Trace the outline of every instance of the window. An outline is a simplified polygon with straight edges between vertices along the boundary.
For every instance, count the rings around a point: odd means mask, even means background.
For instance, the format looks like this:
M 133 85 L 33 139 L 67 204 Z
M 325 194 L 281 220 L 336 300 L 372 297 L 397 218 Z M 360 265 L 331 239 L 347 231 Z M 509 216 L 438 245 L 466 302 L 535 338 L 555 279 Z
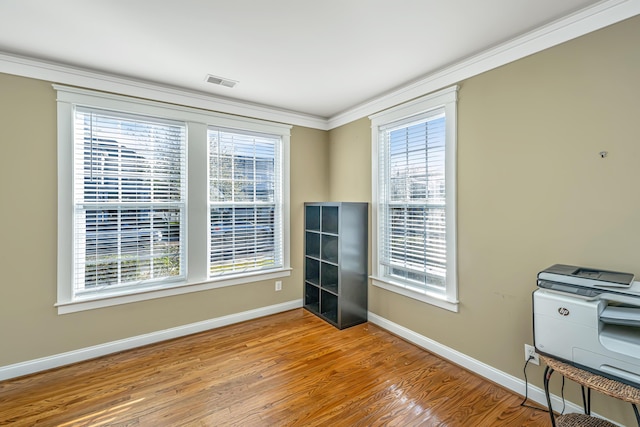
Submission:
M 290 126 L 230 116 L 183 107 L 54 85 L 58 95 L 58 313 L 65 313 L 213 288 L 276 278 L 290 275 L 288 247 L 288 154 Z
M 281 199 L 280 192 L 280 138 L 271 136 L 209 127 L 208 134 L 209 147 L 210 241 L 209 272 L 212 277 L 238 272 L 262 270 L 282 266 L 282 240 L 275 237 L 281 235 L 282 206 L 277 201 Z
M 456 256 L 455 239 L 456 222 L 455 207 L 455 131 L 457 86 L 419 99 L 372 116 L 373 165 L 374 237 L 374 262 L 373 283 L 383 288 L 457 312 Z
M 184 227 L 186 192 L 186 127 L 184 123 L 163 121 L 158 119 L 81 107 L 75 108 L 73 144 L 74 154 L 74 278 L 74 295 L 79 296 L 108 288 L 112 291 L 120 287 L 132 287 L 145 283 L 151 283 L 184 278 Z

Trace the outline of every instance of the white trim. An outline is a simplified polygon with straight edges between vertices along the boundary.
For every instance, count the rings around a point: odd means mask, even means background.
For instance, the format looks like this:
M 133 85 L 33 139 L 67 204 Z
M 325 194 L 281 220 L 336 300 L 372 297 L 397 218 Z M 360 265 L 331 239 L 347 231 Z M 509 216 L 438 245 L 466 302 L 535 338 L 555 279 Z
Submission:
M 355 106 L 327 119 L 322 117 L 255 104 L 113 75 L 4 53 L 0 53 L 0 72 L 27 77 L 172 103 L 313 128 L 323 130 L 329 130 L 422 95 L 451 85 L 490 70 L 640 14 L 640 0 L 605 0 L 594 5 L 532 31 L 451 66 L 435 72 L 389 93 L 378 96 L 368 102 Z
M 457 101 L 457 93 L 460 86 L 454 85 L 452 86 L 407 102 L 398 105 L 393 108 L 376 113 L 368 117 L 372 122 L 383 123 L 395 122 L 415 115 L 417 111 L 428 111 L 437 109 L 439 106 L 443 106 L 448 103 Z
M 208 210 L 199 208 L 207 205 L 208 195 L 207 184 L 206 137 L 207 125 L 211 125 L 275 135 L 281 138 L 283 192 L 282 197 L 289 198 L 289 155 L 291 125 L 233 116 L 227 114 L 204 111 L 193 108 L 54 84 L 53 88 L 57 91 L 58 139 L 58 240 L 57 314 L 64 314 L 229 286 L 291 276 L 289 241 L 290 235 L 289 200 L 283 200 L 283 266 L 275 269 L 248 272 L 216 278 L 209 278 L 208 273 L 206 229 L 208 229 Z M 73 253 L 72 243 L 73 217 L 72 183 L 74 170 L 72 166 L 73 152 L 73 110 L 75 105 L 104 108 L 125 112 L 183 121 L 187 124 L 188 190 L 189 206 L 187 210 L 186 250 L 189 254 L 184 279 L 176 282 L 155 282 L 146 286 L 85 296 L 74 296 L 72 291 Z
M 528 397 L 539 404 L 546 408 L 547 404 L 544 390 L 531 384 L 527 384 L 522 380 L 451 348 L 373 313 L 368 311 L 368 321 L 416 345 L 464 368 L 510 390 L 523 396 L 525 395 L 525 386 L 528 386 Z M 570 401 L 565 400 L 565 413 L 583 413 L 583 407 Z M 552 405 L 555 410 L 561 409 L 563 405 L 562 398 L 551 394 Z M 592 412 L 595 416 L 606 419 L 600 415 Z M 614 421 L 607 420 L 617 425 Z
M 73 180 L 73 144 L 62 144 L 58 142 L 57 147 L 57 237 L 57 301 L 64 301 L 71 300 L 73 296 L 72 285 L 62 287 L 58 284 L 65 283 L 71 284 L 73 280 L 73 274 L 74 268 L 72 255 L 73 251 L 73 232 L 74 228 L 73 219 L 73 202 L 72 198 Z M 57 141 L 61 141 L 73 134 L 73 122 L 69 106 L 57 102 L 57 118 L 67 117 L 66 121 L 57 119 Z M 60 236 L 70 236 L 67 238 L 60 238 Z M 64 192 L 60 194 L 61 188 Z
M 353 107 L 342 113 L 332 116 L 328 121 L 328 128 L 332 129 L 377 112 L 440 89 L 533 54 L 640 14 L 640 0 L 605 0 L 561 19 L 546 25 L 431 74 L 389 93 L 376 97 L 370 101 Z
M 457 186 L 456 182 L 457 154 L 457 93 L 460 86 L 454 85 L 370 116 L 371 123 L 372 213 L 372 283 L 387 290 L 452 311 L 458 312 L 457 257 L 457 240 L 456 236 L 457 224 L 456 196 Z M 387 178 L 380 175 L 386 172 L 380 169 L 380 149 L 382 129 L 389 124 L 395 124 L 403 120 L 443 108 L 446 119 L 445 148 L 446 226 L 446 254 L 447 266 L 446 285 L 444 291 L 439 295 L 427 292 L 423 293 L 412 291 L 399 280 L 394 280 L 383 275 L 379 259 L 380 254 L 378 245 L 380 232 L 379 211 L 380 180 Z
M 0 72 L 5 73 L 108 92 L 175 104 L 188 106 L 277 122 L 328 130 L 326 118 L 231 99 L 134 79 L 122 77 L 85 69 L 38 60 L 0 52 Z
M 186 253 L 187 278 L 193 282 L 205 284 L 208 280 L 209 250 L 209 233 L 203 233 L 202 230 L 209 230 L 209 209 L 187 209 L 186 229 L 187 247 L 197 248 Z M 187 166 L 194 159 L 208 159 L 207 123 L 188 122 Z M 192 201 L 202 201 L 208 191 L 209 172 L 208 167 L 187 167 L 187 195 L 188 207 Z
M 120 95 L 61 85 L 53 84 L 52 86 L 57 92 L 57 99 L 58 103 L 76 104 L 91 107 L 97 107 L 132 113 L 157 116 L 179 121 L 192 122 L 223 127 L 253 131 L 270 134 L 289 135 L 292 125 L 268 122 L 261 120 L 244 117 L 238 117 L 227 114 L 201 110 L 187 106 L 169 104 L 152 100 L 135 98 L 124 95 Z
M 93 346 L 28 361 L 0 367 L 0 381 L 79 362 L 106 355 L 192 334 L 233 324 L 282 312 L 302 307 L 302 300 L 300 299 L 242 312 L 176 327 Z
M 235 277 L 230 277 L 220 280 L 211 280 L 200 283 L 181 283 L 175 286 L 165 285 L 157 285 L 152 288 L 142 290 L 137 288 L 132 290 L 125 294 L 122 293 L 112 296 L 101 294 L 92 299 L 90 298 L 70 300 L 60 300 L 55 304 L 59 315 L 137 302 L 202 291 L 243 284 L 251 283 L 285 277 L 291 276 L 291 268 L 272 271 L 248 273 Z
M 449 300 L 443 295 L 416 292 L 406 288 L 401 284 L 394 284 L 385 279 L 374 277 L 370 277 L 372 285 L 379 287 L 388 291 L 392 292 L 426 303 L 454 312 L 458 312 L 459 300 Z

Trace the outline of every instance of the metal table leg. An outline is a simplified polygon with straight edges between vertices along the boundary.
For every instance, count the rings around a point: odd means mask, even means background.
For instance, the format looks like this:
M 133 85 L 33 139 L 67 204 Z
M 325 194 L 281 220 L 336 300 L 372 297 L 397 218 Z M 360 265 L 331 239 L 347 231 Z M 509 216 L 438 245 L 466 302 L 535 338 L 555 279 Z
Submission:
M 590 409 L 591 389 L 589 388 L 581 385 L 583 403 L 584 411 L 586 415 L 590 415 Z M 585 387 L 587 391 L 586 396 L 585 394 Z

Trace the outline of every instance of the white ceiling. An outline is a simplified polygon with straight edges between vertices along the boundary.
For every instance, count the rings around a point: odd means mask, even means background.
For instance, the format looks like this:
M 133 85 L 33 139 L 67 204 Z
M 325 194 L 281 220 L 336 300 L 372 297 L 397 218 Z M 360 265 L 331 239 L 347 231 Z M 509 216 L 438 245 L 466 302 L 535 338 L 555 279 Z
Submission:
M 592 0 L 223 0 L 1 0 L 0 5 L 0 52 L 26 57 L 195 92 L 328 119 L 438 72 L 511 40 L 599 3 Z M 204 82 L 207 73 L 238 81 L 233 89 Z M 608 3 L 622 3 L 626 0 L 607 0 Z

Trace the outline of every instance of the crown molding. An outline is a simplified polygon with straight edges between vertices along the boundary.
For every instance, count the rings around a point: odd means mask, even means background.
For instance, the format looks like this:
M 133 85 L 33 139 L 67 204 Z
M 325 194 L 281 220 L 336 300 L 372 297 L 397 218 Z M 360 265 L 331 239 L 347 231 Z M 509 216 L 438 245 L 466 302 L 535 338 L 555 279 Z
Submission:
M 332 117 L 328 121 L 328 128 L 332 129 L 373 114 L 418 97 L 460 82 L 466 79 L 541 51 L 640 14 L 640 0 L 605 0 L 504 43 L 438 71 L 412 83 L 352 108 Z
M 175 104 L 276 122 L 313 128 L 324 130 L 328 130 L 326 118 L 279 109 L 272 107 L 230 99 L 144 81 L 127 78 L 89 70 L 0 52 L 0 72 L 10 74 L 74 86 Z
M 329 118 L 320 117 L 207 94 L 108 74 L 14 55 L 0 52 L 0 72 L 59 83 L 192 107 L 323 130 L 329 130 L 384 110 L 410 100 L 441 89 L 482 73 L 640 14 L 640 0 L 605 0 L 471 57 L 386 93 Z

